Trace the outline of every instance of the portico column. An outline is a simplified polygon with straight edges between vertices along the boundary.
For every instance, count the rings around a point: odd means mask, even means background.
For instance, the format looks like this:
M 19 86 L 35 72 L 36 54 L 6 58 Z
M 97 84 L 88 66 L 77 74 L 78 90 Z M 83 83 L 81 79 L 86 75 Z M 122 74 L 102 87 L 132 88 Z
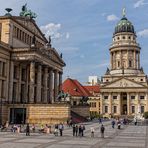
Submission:
M 128 92 L 127 95 L 127 115 L 130 115 L 130 97 Z
M 22 66 L 20 64 L 18 70 L 19 78 L 18 87 L 17 98 L 17 102 L 20 102 L 21 100 L 21 87 L 22 73 Z M 22 101 L 23 101 L 23 100 L 22 99 Z
M 10 76 L 9 89 L 9 102 L 12 102 L 13 86 L 13 82 L 14 74 L 14 62 L 12 61 L 10 61 L 10 75 L 8 76 Z
M 140 104 L 139 95 L 137 92 L 136 95 L 137 106 L 136 109 L 137 107 L 136 113 L 139 113 L 140 110 L 139 109 Z
M 49 102 L 54 103 L 53 90 L 53 70 L 51 69 L 49 69 L 49 100 L 50 98 Z
M 101 93 L 100 96 L 100 114 L 101 114 L 105 113 L 103 111 L 103 93 Z
M 59 72 L 59 91 L 63 90 L 62 89 L 62 72 Z
M 42 74 L 42 67 L 39 63 L 37 70 L 37 89 L 36 94 L 37 100 L 36 98 L 37 103 L 40 103 L 41 101 L 41 88 Z
M 35 62 L 31 62 L 30 65 L 30 81 L 29 94 L 29 101 L 30 103 L 34 103 L 34 90 L 35 76 Z
M 121 115 L 121 99 L 120 94 L 119 92 L 117 98 L 119 103 L 118 108 L 118 114 Z
M 54 99 L 57 100 L 58 94 L 58 72 L 59 71 L 55 70 L 54 75 Z
M 43 97 L 44 95 L 43 102 L 43 103 L 47 103 L 47 87 L 48 73 L 48 67 L 45 67 L 44 70 L 43 85 L 44 85 L 44 94 Z
M 110 92 L 109 95 L 109 114 L 112 114 L 112 96 Z

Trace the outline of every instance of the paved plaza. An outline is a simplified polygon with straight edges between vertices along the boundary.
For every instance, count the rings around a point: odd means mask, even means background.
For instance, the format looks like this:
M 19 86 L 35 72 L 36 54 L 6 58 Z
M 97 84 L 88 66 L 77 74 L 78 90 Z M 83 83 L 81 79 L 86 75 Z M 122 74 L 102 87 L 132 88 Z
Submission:
M 4 132 L 0 132 L 0 148 L 148 148 L 148 127 L 144 126 L 140 126 L 129 125 L 124 127 L 123 126 L 121 130 L 116 129 L 118 128 L 112 129 L 112 128 L 110 124 L 110 121 L 104 123 L 105 127 L 105 137 L 103 140 L 100 135 L 100 130 L 99 128 L 100 126 L 98 122 L 92 123 L 93 122 L 87 123 L 85 124 L 86 128 L 84 137 L 73 137 L 72 134 L 72 128 L 66 127 L 65 128 L 63 137 L 57 136 L 59 137 L 56 137 L 52 134 L 47 134 L 31 133 L 31 136 L 26 137 L 24 133 L 17 134 L 17 133 Z M 90 137 L 90 127 L 94 127 L 95 129 L 95 137 L 93 138 Z

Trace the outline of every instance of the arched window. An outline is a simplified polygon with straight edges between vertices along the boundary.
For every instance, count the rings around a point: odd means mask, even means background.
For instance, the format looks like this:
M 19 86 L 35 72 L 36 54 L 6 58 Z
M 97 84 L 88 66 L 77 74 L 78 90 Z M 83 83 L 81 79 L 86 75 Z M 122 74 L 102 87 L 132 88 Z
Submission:
M 120 61 L 118 61 L 118 67 L 120 67 Z

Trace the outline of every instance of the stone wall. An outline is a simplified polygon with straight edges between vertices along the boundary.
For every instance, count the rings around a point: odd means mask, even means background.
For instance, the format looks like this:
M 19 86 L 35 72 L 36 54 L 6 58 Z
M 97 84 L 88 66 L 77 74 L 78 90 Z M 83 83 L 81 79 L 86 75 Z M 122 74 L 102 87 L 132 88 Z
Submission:
M 32 105 L 28 105 L 27 110 L 26 122 L 30 123 L 43 124 L 53 124 L 62 122 L 66 122 L 69 117 L 70 119 L 70 106 L 67 104 L 58 104 L 54 103 L 56 104 L 48 104 Z
M 89 117 L 90 113 L 90 107 L 88 106 L 72 106 L 71 109 L 72 111 L 80 115 L 81 116 L 85 117 Z

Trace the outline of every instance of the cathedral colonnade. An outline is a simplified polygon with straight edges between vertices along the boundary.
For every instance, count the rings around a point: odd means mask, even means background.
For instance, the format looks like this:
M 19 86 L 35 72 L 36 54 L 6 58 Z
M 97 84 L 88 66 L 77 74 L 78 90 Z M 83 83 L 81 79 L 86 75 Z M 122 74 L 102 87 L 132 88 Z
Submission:
M 148 102 L 148 93 L 143 91 L 143 92 L 134 91 L 132 92 L 113 92 L 105 93 L 107 92 L 102 93 L 101 98 L 102 96 L 101 105 L 102 103 L 101 114 L 106 115 L 129 115 L 127 116 L 134 115 L 139 113 L 143 113 L 147 110 Z

